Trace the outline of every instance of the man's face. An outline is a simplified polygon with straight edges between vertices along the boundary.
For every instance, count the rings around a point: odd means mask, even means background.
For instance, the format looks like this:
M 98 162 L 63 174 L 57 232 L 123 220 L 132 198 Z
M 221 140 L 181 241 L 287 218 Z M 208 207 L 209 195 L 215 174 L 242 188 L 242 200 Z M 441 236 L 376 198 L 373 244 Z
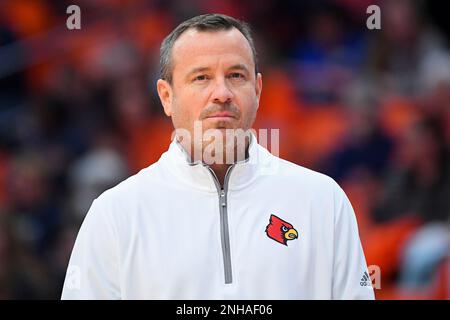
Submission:
M 201 121 L 203 133 L 208 129 L 221 130 L 225 136 L 225 129 L 250 129 L 255 119 L 262 87 L 262 81 L 261 74 L 255 75 L 255 65 L 253 59 L 252 51 L 248 42 L 241 32 L 234 28 L 230 30 L 216 31 L 199 31 L 192 29 L 185 31 L 176 41 L 172 49 L 172 85 L 162 79 L 158 80 L 158 92 L 166 114 L 172 118 L 175 129 L 183 128 L 188 130 L 193 137 L 194 121 Z

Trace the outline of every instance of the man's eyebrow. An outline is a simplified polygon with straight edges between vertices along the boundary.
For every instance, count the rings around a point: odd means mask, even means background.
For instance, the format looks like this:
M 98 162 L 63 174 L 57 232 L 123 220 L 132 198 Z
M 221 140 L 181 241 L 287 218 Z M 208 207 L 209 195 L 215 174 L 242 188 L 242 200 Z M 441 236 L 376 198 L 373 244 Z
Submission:
M 187 73 L 186 78 L 187 79 L 188 79 L 194 74 L 201 72 L 210 71 L 210 68 L 208 67 L 195 67 Z M 246 72 L 249 73 L 249 71 L 247 67 L 243 64 L 236 64 L 227 69 L 230 70 L 241 70 Z
M 246 72 L 249 73 L 249 71 L 247 67 L 245 65 L 241 64 L 237 64 L 232 66 L 228 69 L 231 70 L 241 70 Z

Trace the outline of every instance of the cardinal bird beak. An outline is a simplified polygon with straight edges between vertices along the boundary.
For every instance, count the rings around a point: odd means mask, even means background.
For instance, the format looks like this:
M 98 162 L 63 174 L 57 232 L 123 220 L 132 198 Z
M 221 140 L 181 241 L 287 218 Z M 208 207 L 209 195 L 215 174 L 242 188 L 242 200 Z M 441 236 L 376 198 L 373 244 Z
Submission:
M 297 238 L 298 236 L 298 234 L 296 230 L 295 229 L 292 229 L 288 230 L 285 234 L 285 238 L 288 240 L 292 240 Z

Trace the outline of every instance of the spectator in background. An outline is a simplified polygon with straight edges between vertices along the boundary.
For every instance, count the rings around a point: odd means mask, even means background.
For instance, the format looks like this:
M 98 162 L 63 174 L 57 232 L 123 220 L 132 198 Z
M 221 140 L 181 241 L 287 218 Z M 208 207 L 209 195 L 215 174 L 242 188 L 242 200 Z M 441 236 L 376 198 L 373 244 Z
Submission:
M 446 45 L 439 33 L 428 25 L 419 14 L 421 9 L 416 2 L 406 0 L 382 1 L 381 9 L 383 13 L 383 27 L 368 48 L 367 75 L 378 87 L 380 95 L 401 95 L 416 97 L 430 89 L 431 83 L 443 72 L 447 74 L 450 67 L 450 59 Z
M 450 211 L 450 178 L 448 149 L 445 143 L 445 138 L 441 124 L 431 120 L 426 120 L 416 124 L 408 130 L 399 145 L 396 166 L 387 179 L 382 198 L 377 209 L 373 212 L 373 218 L 379 222 L 387 222 L 406 215 L 415 215 L 425 222 L 436 221 L 444 221 L 448 218 Z
M 379 107 L 378 99 L 374 96 L 373 87 L 370 83 L 366 83 L 359 81 L 347 87 L 344 98 L 346 109 L 346 119 L 348 119 L 348 123 L 346 135 L 343 140 L 338 149 L 326 159 L 324 161 L 327 173 L 340 181 L 346 178 L 350 175 L 363 171 L 375 177 L 383 175 L 388 163 L 393 144 L 390 138 L 385 133 L 380 126 L 377 112 Z
M 94 147 L 86 154 L 73 163 L 69 170 L 69 184 L 73 194 L 71 203 L 73 208 L 74 213 L 80 221 L 82 221 L 93 200 L 102 192 L 107 189 L 112 187 L 122 180 L 129 174 L 125 163 L 121 155 L 116 149 L 104 143 Z
M 13 217 L 20 241 L 33 249 L 39 255 L 46 256 L 48 253 L 48 245 L 52 243 L 58 227 L 60 218 L 59 205 L 58 201 L 50 196 L 52 193 L 52 187 L 49 180 L 49 174 L 45 171 L 50 169 L 45 166 L 44 159 L 36 154 L 28 153 L 20 156 L 15 159 L 13 166 L 8 177 L 10 208 L 14 213 Z
M 439 281 L 436 275 L 439 273 L 439 269 L 444 268 L 448 269 L 450 265 L 450 235 L 449 230 L 450 226 L 449 221 L 445 222 L 432 222 L 425 225 L 418 230 L 407 242 L 401 257 L 400 275 L 399 278 L 400 289 L 405 292 L 417 292 L 433 289 L 429 286 L 438 285 L 436 282 Z M 446 292 L 447 298 L 449 297 L 450 292 Z M 446 298 L 444 296 L 435 298 Z
M 308 21 L 306 25 L 306 36 L 300 39 L 292 54 L 292 64 L 293 75 L 297 89 L 302 99 L 311 103 L 334 103 L 339 101 L 340 92 L 344 89 L 344 85 L 353 79 L 360 69 L 365 52 L 365 46 L 364 39 L 361 35 L 350 28 L 344 9 L 331 3 L 313 8 L 307 17 Z

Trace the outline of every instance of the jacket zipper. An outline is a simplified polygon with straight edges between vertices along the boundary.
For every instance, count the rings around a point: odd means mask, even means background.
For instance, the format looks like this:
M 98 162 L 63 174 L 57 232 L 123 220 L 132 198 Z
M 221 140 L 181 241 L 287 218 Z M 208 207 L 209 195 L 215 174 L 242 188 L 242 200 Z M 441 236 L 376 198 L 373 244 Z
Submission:
M 212 173 L 219 197 L 220 226 L 221 236 L 221 241 L 223 256 L 224 264 L 224 268 L 225 284 L 229 284 L 232 283 L 232 277 L 231 256 L 228 221 L 227 202 L 227 198 L 228 184 L 229 176 L 234 166 L 235 165 L 231 165 L 227 170 L 225 175 L 223 188 L 221 185 L 214 171 L 208 166 L 207 167 L 211 173 Z

